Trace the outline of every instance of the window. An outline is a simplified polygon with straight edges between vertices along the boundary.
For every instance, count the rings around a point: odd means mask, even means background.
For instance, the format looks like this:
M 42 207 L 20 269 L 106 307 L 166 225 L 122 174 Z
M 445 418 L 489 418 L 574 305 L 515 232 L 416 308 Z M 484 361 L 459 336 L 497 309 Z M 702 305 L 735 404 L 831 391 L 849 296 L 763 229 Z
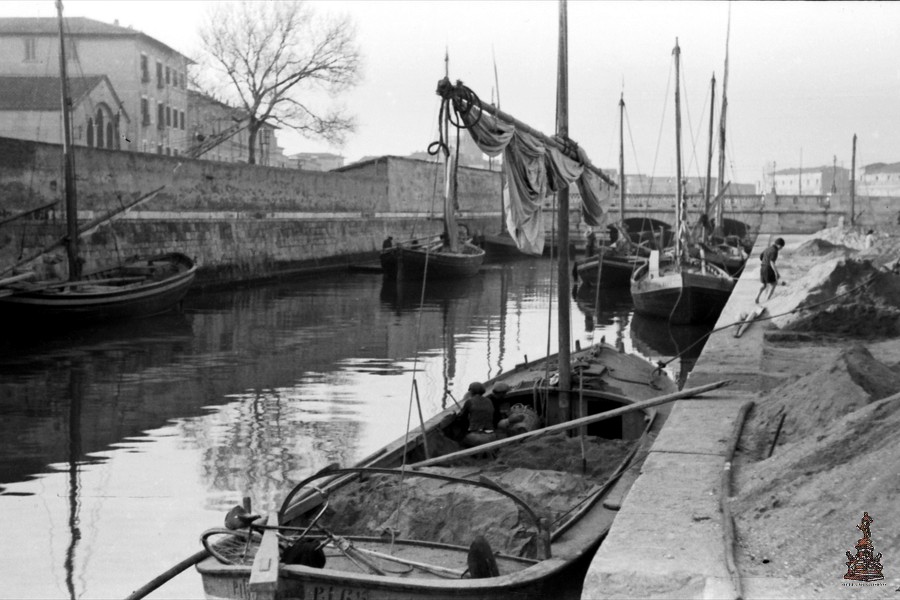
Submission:
M 160 142 L 158 145 L 157 143 L 157 154 L 163 154 L 163 146 Z
M 141 124 L 144 126 L 148 126 L 151 122 L 149 108 L 149 100 L 145 97 L 141 97 L 141 118 L 142 116 Z
M 157 61 L 156 65 L 157 77 L 157 86 L 160 90 L 164 87 L 164 83 L 163 66 L 161 62 Z
M 149 60 L 147 55 L 142 53 L 140 58 L 141 72 L 141 80 L 144 84 L 150 82 L 149 64 Z
M 98 148 L 104 148 L 104 116 L 102 110 L 98 108 L 96 115 L 96 125 L 97 127 L 96 144 Z
M 76 44 L 74 39 L 70 37 L 65 38 L 65 46 L 66 60 L 77 60 Z
M 31 37 L 24 40 L 25 48 L 25 61 L 35 61 L 37 57 L 36 56 L 36 38 Z
M 171 155 L 171 151 L 170 147 L 167 146 L 165 149 L 165 154 L 169 156 Z
M 166 124 L 167 126 L 171 126 L 172 125 L 172 121 L 171 114 L 172 112 L 169 106 L 166 106 L 165 109 Z
M 163 129 L 165 125 L 164 105 L 161 102 L 157 104 L 157 129 Z
M 94 147 L 94 125 L 93 118 L 88 118 L 86 130 L 87 134 L 87 147 Z
M 181 130 L 185 130 L 185 113 L 184 111 L 180 111 L 180 128 Z

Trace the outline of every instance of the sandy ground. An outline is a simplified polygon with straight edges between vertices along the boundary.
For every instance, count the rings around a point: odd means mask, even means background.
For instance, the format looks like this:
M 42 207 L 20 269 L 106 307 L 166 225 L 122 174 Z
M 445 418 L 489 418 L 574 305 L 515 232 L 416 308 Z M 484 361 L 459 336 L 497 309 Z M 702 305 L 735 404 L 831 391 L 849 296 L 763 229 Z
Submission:
M 797 583 L 795 596 L 785 587 L 783 597 L 864 598 L 900 598 L 900 274 L 891 271 L 900 257 L 900 229 L 880 230 L 872 248 L 865 249 L 864 230 L 827 229 L 801 245 L 785 248 L 779 262 L 788 262 L 803 276 L 783 287 L 766 303 L 774 327 L 767 332 L 762 361 L 766 376 L 759 399 L 747 419 L 735 459 L 733 511 L 736 526 L 738 565 L 743 577 L 783 578 Z M 854 555 L 864 511 L 872 517 L 871 540 L 883 566 L 884 580 L 862 584 L 845 580 L 847 551 Z

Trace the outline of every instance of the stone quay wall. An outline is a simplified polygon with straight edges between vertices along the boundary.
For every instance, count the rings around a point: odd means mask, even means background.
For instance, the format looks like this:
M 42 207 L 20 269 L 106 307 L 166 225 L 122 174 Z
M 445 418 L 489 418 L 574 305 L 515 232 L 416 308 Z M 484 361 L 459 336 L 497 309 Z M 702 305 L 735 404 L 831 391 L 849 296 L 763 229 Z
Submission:
M 85 224 L 162 187 L 159 192 L 81 238 L 85 269 L 110 263 L 119 257 L 176 250 L 194 258 L 199 266 L 198 285 L 202 286 L 344 267 L 355 262 L 375 260 L 384 238 L 391 235 L 398 240 L 435 235 L 442 230 L 444 167 L 427 161 L 386 156 L 327 172 L 303 171 L 77 147 L 75 153 L 80 223 Z M 59 239 L 64 230 L 63 203 L 20 219 L 5 220 L 59 199 L 63 181 L 61 146 L 0 137 L 0 272 Z M 850 198 L 814 196 L 790 197 L 770 195 L 727 197 L 723 216 L 746 223 L 752 233 L 784 233 L 809 233 L 850 219 Z M 457 177 L 460 222 L 466 224 L 472 233 L 500 231 L 500 173 L 460 167 Z M 877 228 L 879 223 L 896 221 L 900 198 L 856 198 L 853 204 L 859 225 Z M 668 195 L 633 195 L 626 198 L 626 216 L 653 218 L 674 223 L 674 198 Z M 615 189 L 603 189 L 602 194 L 608 222 L 619 220 L 619 201 Z M 60 269 L 63 254 L 59 251 L 31 264 L 40 269 Z M 574 235 L 581 221 L 579 194 L 573 192 L 569 220 Z M 699 214 L 703 199 L 688 197 L 689 214 Z

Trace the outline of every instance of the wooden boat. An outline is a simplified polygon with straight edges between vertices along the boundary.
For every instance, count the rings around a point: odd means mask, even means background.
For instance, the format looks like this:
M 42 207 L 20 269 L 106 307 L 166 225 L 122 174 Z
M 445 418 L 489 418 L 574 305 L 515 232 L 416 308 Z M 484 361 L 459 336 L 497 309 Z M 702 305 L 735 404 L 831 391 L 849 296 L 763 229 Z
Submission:
M 325 565 L 279 564 L 277 548 L 266 558 L 266 540 L 245 530 L 214 529 L 202 537 L 212 556 L 197 564 L 207 598 L 265 598 L 260 580 L 265 562 L 276 579 L 267 588 L 274 598 L 449 598 L 551 598 L 572 565 L 595 549 L 613 522 L 618 500 L 631 484 L 635 459 L 648 431 L 657 424 L 655 410 L 625 412 L 609 419 L 587 424 L 584 438 L 545 432 L 539 441 L 522 441 L 516 446 L 490 451 L 488 444 L 453 455 L 461 447 L 452 441 L 455 407 L 433 416 L 418 430 L 393 442 L 350 469 L 327 469 L 298 484 L 268 521 L 295 529 L 281 529 L 284 534 L 307 531 L 306 538 L 323 549 Z M 675 393 L 675 384 L 644 360 L 601 344 L 571 354 L 577 400 L 587 418 L 599 418 L 632 402 Z M 489 389 L 504 381 L 512 388 L 505 398 L 518 414 L 537 415 L 542 425 L 575 428 L 559 401 L 554 355 L 533 363 L 525 363 L 487 383 Z M 469 544 L 482 533 L 496 562 L 497 574 L 479 577 L 478 566 L 486 556 Z M 409 495 L 400 509 L 392 495 L 403 484 Z M 382 524 L 397 523 L 402 531 L 383 536 Z M 438 539 L 419 539 L 415 534 L 425 531 L 437 533 Z M 582 443 L 586 447 L 587 471 L 582 473 Z M 397 522 L 391 513 L 399 509 L 405 515 Z M 466 451 L 489 456 L 464 456 Z M 519 526 L 519 513 L 528 521 Z M 537 516 L 550 515 L 550 522 Z
M 715 99 L 715 75 L 711 79 L 711 101 L 709 135 L 709 149 L 703 213 L 707 219 L 702 230 L 701 239 L 695 241 L 688 252 L 694 258 L 699 259 L 701 247 L 704 260 L 724 270 L 733 277 L 739 278 L 754 243 L 746 239 L 746 227 L 740 224 L 744 230 L 740 236 L 730 234 L 723 210 L 725 192 L 730 185 L 725 180 L 725 161 L 726 145 L 727 89 L 729 67 L 728 54 L 728 41 L 730 37 L 730 11 L 728 33 L 726 37 L 726 47 L 718 141 L 718 164 L 717 191 L 714 200 L 710 203 L 712 158 L 713 152 L 713 130 Z M 711 226 L 711 232 L 706 227 Z
M 77 219 L 78 206 L 75 185 L 75 171 L 71 139 L 70 108 L 68 89 L 61 3 L 57 3 L 60 45 L 60 70 L 63 125 L 64 190 L 67 232 L 61 241 L 66 248 L 68 270 L 66 280 L 57 278 L 35 281 L 32 273 L 13 275 L 0 281 L 0 312 L 6 322 L 25 328 L 37 329 L 67 325 L 95 324 L 111 319 L 142 317 L 157 314 L 172 309 L 180 303 L 194 279 L 197 268 L 190 258 L 178 252 L 138 258 L 83 274 L 79 252 L 79 236 L 121 212 L 117 211 L 80 229 Z M 24 261 L 28 262 L 43 255 L 46 251 Z M 141 202 L 148 200 L 149 195 L 137 200 Z M 59 245 L 54 243 L 47 251 Z
M 702 249 L 698 260 L 689 256 L 690 243 L 687 238 L 686 209 L 682 186 L 678 184 L 676 195 L 676 234 L 673 261 L 669 264 L 660 264 L 658 252 L 654 251 L 647 263 L 636 270 L 631 280 L 631 290 L 636 312 L 646 315 L 667 318 L 672 324 L 687 324 L 708 322 L 716 319 L 725 305 L 735 284 L 735 280 L 724 270 L 706 261 Z M 680 49 L 677 40 L 674 52 L 676 81 L 675 92 L 676 146 L 676 181 L 682 181 L 679 70 Z
M 425 279 L 444 280 L 471 277 L 477 274 L 484 260 L 485 251 L 468 241 L 458 242 L 455 248 L 440 241 L 430 241 L 423 244 L 417 240 L 412 242 L 403 242 L 382 250 L 380 256 L 383 273 L 388 279 L 417 280 Z
M 624 135 L 623 131 L 624 115 L 624 94 L 621 94 L 619 103 L 620 113 L 620 137 L 619 174 L 620 224 L 610 226 L 610 233 L 615 236 L 611 244 L 601 246 L 597 254 L 576 262 L 575 273 L 582 282 L 589 285 L 608 287 L 627 287 L 634 272 L 646 259 L 649 249 L 644 248 L 628 235 L 625 220 L 625 206 L 626 184 L 624 169 Z
M 10 318 L 10 323 L 29 323 L 28 327 L 62 326 L 68 323 L 91 324 L 117 319 L 151 316 L 171 310 L 181 302 L 192 283 L 196 272 L 196 267 L 191 259 L 181 253 L 169 253 L 143 258 L 133 258 L 121 264 L 84 274 L 78 281 L 44 281 L 37 283 L 21 281 L 6 286 L 7 295 L 0 298 L 0 310 L 4 316 Z

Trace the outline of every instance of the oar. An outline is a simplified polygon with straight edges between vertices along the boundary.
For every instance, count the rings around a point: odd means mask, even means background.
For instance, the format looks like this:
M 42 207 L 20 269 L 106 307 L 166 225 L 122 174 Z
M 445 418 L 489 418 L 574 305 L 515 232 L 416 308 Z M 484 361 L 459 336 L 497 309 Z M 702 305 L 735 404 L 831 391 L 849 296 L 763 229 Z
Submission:
M 428 466 L 455 459 L 477 454 L 542 434 L 574 428 L 606 420 L 632 412 L 705 393 L 729 385 L 733 381 L 725 380 L 718 382 L 683 390 L 598 414 L 580 418 L 495 441 L 409 465 L 412 468 Z
M 207 550 L 203 549 L 183 560 L 135 591 L 126 598 L 126 600 L 140 600 L 176 576 L 181 572 L 207 558 L 210 554 Z

